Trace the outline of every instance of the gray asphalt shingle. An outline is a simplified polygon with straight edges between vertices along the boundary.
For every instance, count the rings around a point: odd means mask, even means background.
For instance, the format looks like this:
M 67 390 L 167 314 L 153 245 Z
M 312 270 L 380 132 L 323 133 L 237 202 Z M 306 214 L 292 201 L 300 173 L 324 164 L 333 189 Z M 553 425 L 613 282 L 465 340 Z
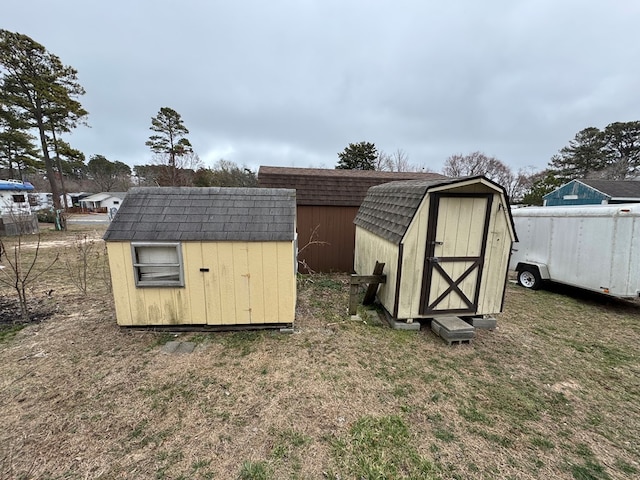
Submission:
M 396 181 L 370 187 L 354 221 L 356 225 L 396 244 L 400 243 L 428 190 L 435 187 L 456 183 L 478 177 L 467 177 L 445 179 Z
M 138 187 L 129 191 L 103 238 L 109 241 L 292 241 L 295 236 L 295 218 L 296 210 L 295 189 L 260 188 L 188 187 Z

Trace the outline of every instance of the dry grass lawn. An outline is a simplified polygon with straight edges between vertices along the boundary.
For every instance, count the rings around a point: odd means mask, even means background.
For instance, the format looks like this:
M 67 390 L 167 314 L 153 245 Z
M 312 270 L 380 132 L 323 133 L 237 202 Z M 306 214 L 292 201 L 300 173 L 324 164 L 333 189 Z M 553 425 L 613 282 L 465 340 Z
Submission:
M 509 285 L 505 308 L 495 331 L 479 331 L 473 344 L 448 346 L 424 325 L 420 332 L 393 331 L 379 320 L 355 321 L 347 317 L 348 276 L 304 276 L 299 279 L 297 324 L 294 335 L 269 331 L 177 334 L 119 329 L 106 285 L 92 276 L 88 295 L 83 295 L 70 280 L 64 260 L 59 262 L 31 290 L 32 309 L 50 314 L 47 319 L 26 326 L 0 325 L 0 478 L 15 479 L 235 479 L 618 479 L 640 477 L 640 303 L 603 298 L 567 289 L 532 291 Z M 41 248 L 43 258 L 59 252 L 72 264 L 73 233 L 44 232 Z M 162 344 L 175 339 L 198 343 L 194 354 L 162 354 Z M 4 322 L 10 321 L 14 293 L 3 286 L 0 313 Z

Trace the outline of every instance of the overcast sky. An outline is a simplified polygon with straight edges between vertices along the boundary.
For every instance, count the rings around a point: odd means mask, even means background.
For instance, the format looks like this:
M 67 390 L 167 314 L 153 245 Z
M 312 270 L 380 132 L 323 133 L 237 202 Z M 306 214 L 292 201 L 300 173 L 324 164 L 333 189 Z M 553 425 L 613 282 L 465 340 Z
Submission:
M 495 156 L 515 170 L 530 166 L 538 170 L 579 131 L 590 126 L 603 128 L 611 122 L 640 120 L 640 1 L 636 0 L 393 0 L 152 0 L 106 1 L 70 0 L 4 0 L 0 14 L 0 27 L 30 36 L 75 69 L 87 93 L 80 100 L 89 113 L 90 128 L 81 127 L 65 139 L 89 156 L 98 154 L 133 165 L 149 163 L 152 155 L 145 143 L 150 134 L 151 118 L 165 105 L 181 114 L 196 152 L 208 167 L 222 158 L 256 169 L 261 165 L 334 168 L 339 153 L 351 142 L 369 141 L 385 152 L 403 149 L 411 162 L 439 172 L 448 155 L 478 151 Z

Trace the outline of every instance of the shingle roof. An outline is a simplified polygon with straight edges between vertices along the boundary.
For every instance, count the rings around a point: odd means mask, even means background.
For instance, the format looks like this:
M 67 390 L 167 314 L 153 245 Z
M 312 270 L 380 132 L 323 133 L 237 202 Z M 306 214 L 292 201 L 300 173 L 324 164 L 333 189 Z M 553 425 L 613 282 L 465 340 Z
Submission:
M 131 189 L 128 193 L 103 238 L 108 241 L 293 241 L 295 233 L 295 191 L 290 189 L 195 187 L 145 187 Z
M 436 173 L 426 172 L 395 172 L 331 169 L 298 168 L 261 166 L 258 173 L 258 183 L 260 187 L 281 188 L 296 188 L 297 205 L 332 206 L 360 206 L 370 187 L 392 181 L 418 179 L 429 180 L 447 179 L 447 177 Z
M 621 181 L 607 180 L 581 179 L 576 181 L 578 181 L 607 195 L 612 198 L 631 199 L 640 199 L 640 181 Z
M 353 222 L 358 226 L 396 244 L 400 243 L 428 190 L 436 187 L 463 182 L 474 179 L 482 179 L 495 185 L 496 189 L 504 190 L 500 186 L 481 176 L 476 177 L 450 178 L 438 180 L 415 180 L 392 182 L 376 186 L 370 188 Z

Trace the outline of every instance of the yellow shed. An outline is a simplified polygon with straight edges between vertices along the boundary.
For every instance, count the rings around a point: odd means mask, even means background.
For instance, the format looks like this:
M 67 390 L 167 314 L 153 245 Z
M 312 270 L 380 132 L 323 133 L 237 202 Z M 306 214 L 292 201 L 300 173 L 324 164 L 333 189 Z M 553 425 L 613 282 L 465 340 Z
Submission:
M 378 297 L 381 304 L 397 320 L 409 320 L 446 315 L 476 316 L 499 313 L 502 309 L 511 247 L 516 238 L 507 197 L 502 187 L 481 176 L 452 179 L 399 181 L 371 187 L 355 219 L 356 233 L 354 270 L 361 275 L 371 275 L 377 261 L 385 264 L 386 283 L 380 286 Z
M 295 189 L 235 188 L 151 187 L 131 189 L 104 235 L 107 246 L 118 325 L 126 326 L 211 325 L 218 326 L 292 326 L 295 316 L 296 282 L 295 239 Z

